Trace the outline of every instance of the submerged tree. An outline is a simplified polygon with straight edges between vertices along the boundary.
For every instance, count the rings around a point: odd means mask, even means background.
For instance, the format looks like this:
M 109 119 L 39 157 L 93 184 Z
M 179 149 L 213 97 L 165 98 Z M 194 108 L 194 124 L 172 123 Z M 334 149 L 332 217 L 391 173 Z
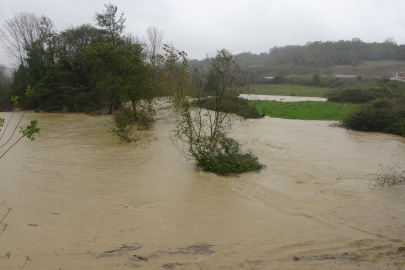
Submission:
M 239 64 L 236 58 L 228 51 L 224 49 L 217 52 L 215 57 L 207 59 L 209 66 L 207 72 L 201 68 L 188 69 L 186 73 L 189 75 L 187 83 L 188 87 L 188 93 L 195 99 L 191 100 L 187 95 L 176 93 L 175 105 L 178 116 L 175 128 L 172 133 L 173 140 L 180 151 L 188 158 L 196 160 L 198 165 L 207 171 L 213 172 L 219 175 L 225 175 L 231 173 L 236 173 L 259 170 L 264 167 L 251 152 L 244 153 L 241 148 L 241 144 L 229 136 L 235 120 L 235 116 L 221 110 L 222 105 L 231 99 L 228 98 L 239 94 L 246 85 L 246 81 L 241 77 Z M 201 103 L 208 94 L 214 103 L 214 109 L 210 110 L 204 109 Z M 185 55 L 180 54 L 179 58 L 181 62 L 176 64 L 168 63 L 172 65 L 172 70 L 176 70 L 179 66 L 187 67 Z M 178 85 L 184 88 L 185 82 L 185 77 L 179 77 Z

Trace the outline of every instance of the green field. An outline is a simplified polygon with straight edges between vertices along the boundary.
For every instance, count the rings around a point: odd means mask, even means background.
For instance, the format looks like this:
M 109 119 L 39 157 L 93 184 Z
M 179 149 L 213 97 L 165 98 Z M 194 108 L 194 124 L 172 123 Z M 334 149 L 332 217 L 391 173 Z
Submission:
M 313 101 L 291 102 L 267 101 L 251 101 L 250 104 L 256 107 L 259 112 L 271 117 L 289 119 L 316 120 L 342 120 L 346 115 L 360 105 L 355 104 L 351 104 L 332 102 L 319 102 Z
M 317 87 L 306 86 L 294 85 L 285 84 L 277 85 L 272 85 L 268 84 L 264 85 L 260 84 L 250 85 L 249 93 L 242 93 L 245 94 L 249 94 L 270 95 L 293 96 L 319 97 L 326 97 L 326 95 L 330 90 L 329 88 Z

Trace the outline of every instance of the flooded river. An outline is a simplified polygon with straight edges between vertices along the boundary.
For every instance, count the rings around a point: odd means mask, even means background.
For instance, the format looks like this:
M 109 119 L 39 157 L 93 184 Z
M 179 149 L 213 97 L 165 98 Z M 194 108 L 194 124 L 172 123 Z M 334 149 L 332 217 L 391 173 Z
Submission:
M 259 173 L 248 173 L 237 176 L 221 177 L 196 170 L 194 161 L 186 161 L 169 140 L 168 133 L 173 127 L 170 121 L 159 120 L 150 134 L 149 140 L 136 145 L 121 144 L 106 131 L 112 119 L 107 116 L 91 116 L 83 114 L 67 114 L 27 113 L 22 123 L 26 125 L 32 119 L 39 119 L 42 134 L 33 142 L 23 139 L 0 161 L 0 203 L 6 200 L 0 207 L 1 213 L 6 213 L 7 206 L 13 208 L 5 221 L 10 225 L 0 238 L 0 258 L 8 251 L 12 252 L 10 259 L 0 259 L 0 269 L 21 269 L 27 255 L 32 259 L 24 268 L 28 270 L 61 269 L 247 269 L 400 269 L 405 266 L 405 187 L 371 188 L 369 183 L 376 175 L 379 163 L 405 165 L 405 138 L 379 133 L 364 133 L 328 126 L 332 122 L 291 120 L 267 118 L 242 123 L 233 136 L 250 148 L 268 168 Z M 0 117 L 8 118 L 11 113 L 0 113 Z

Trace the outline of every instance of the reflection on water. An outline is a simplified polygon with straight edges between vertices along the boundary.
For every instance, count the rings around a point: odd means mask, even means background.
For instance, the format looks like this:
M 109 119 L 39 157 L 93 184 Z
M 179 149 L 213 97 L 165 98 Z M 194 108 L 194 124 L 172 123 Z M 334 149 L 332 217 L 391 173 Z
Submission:
M 14 207 L 6 221 L 10 226 L 1 237 L 0 252 L 4 253 L 9 250 L 13 253 L 11 260 L 0 260 L 1 269 L 20 269 L 27 255 L 32 258 L 28 269 L 128 269 L 134 267 L 148 269 L 330 269 L 335 261 L 334 269 L 400 269 L 404 264 L 405 206 L 404 187 L 371 189 L 368 185 L 375 175 L 379 163 L 392 163 L 405 164 L 405 140 L 400 137 L 376 133 L 364 133 L 329 127 L 330 122 L 274 119 L 267 117 L 255 121 L 242 123 L 234 136 L 252 150 L 267 167 L 265 171 L 221 178 L 212 174 L 198 171 L 193 161 L 185 161 L 167 137 L 172 124 L 162 120 L 158 121 L 148 140 L 138 145 L 121 144 L 106 131 L 111 118 L 107 116 L 97 117 L 80 114 L 38 114 L 28 113 L 24 119 L 25 125 L 33 118 L 39 119 L 41 134 L 34 143 L 24 139 L 0 161 L 0 202 L 7 200 L 0 208 L 4 213 L 7 207 Z M 9 113 L 1 113 L 0 117 L 9 117 Z

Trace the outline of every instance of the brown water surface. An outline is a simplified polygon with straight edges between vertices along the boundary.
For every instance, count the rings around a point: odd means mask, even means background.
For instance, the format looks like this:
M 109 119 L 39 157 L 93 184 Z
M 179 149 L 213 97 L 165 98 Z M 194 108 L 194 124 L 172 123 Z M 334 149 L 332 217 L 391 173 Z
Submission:
M 9 250 L 13 253 L 10 259 L 0 259 L 0 269 L 20 269 L 27 255 L 31 257 L 25 269 L 164 269 L 400 269 L 405 266 L 405 186 L 386 188 L 371 188 L 368 183 L 374 179 L 379 163 L 405 165 L 405 139 L 400 137 L 378 133 L 363 133 L 329 126 L 330 122 L 274 119 L 269 117 L 241 124 L 234 136 L 255 153 L 267 167 L 263 172 L 221 177 L 196 170 L 194 162 L 185 160 L 170 141 L 168 133 L 173 127 L 172 123 L 161 120 L 157 122 L 148 140 L 136 145 L 121 144 L 107 132 L 111 117 L 80 114 L 67 114 L 27 113 L 23 121 L 24 126 L 33 118 L 40 121 L 41 135 L 33 142 L 24 139 L 0 160 L 0 202 L 7 201 L 0 208 L 1 213 L 5 213 L 8 206 L 13 208 L 5 221 L 10 225 L 0 238 L 0 257 Z M 9 118 L 11 113 L 1 113 L 0 117 Z M 16 124 L 18 119 L 14 117 L 12 124 Z

